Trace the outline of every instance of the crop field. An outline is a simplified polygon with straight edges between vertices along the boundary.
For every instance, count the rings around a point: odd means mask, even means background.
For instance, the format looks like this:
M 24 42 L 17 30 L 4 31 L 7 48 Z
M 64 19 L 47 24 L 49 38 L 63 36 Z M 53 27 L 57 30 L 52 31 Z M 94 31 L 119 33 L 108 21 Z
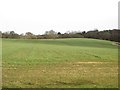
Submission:
M 81 38 L 75 39 L 77 38 L 71 38 L 67 39 L 42 39 L 38 40 L 28 39 L 30 40 L 24 39 L 2 39 L 2 66 L 3 66 L 2 70 L 3 88 L 117 88 L 118 86 L 118 47 L 115 43 L 110 41 L 93 39 Z

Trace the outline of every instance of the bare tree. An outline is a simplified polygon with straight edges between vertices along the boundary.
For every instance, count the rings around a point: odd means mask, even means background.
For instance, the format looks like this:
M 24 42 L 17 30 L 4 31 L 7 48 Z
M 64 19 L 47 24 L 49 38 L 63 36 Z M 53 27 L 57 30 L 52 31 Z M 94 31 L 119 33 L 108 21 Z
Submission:
M 30 32 L 26 32 L 25 34 L 25 38 L 28 39 L 36 39 L 37 38 L 34 34 Z
M 58 37 L 57 33 L 53 30 L 49 30 L 51 31 L 47 31 L 45 32 L 46 38 L 50 38 L 54 39 Z

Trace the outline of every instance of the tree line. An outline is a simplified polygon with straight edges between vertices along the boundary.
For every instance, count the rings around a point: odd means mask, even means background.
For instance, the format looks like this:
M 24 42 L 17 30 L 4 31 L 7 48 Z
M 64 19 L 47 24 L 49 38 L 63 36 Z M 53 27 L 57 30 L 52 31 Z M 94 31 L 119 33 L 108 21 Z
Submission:
M 60 32 L 56 32 L 53 30 L 47 31 L 43 34 L 42 35 L 38 34 L 39 35 L 34 35 L 34 34 L 30 32 L 26 32 L 25 34 L 18 34 L 13 31 L 1 32 L 0 30 L 0 37 L 3 38 L 8 38 L 19 39 L 23 38 L 21 39 L 52 39 L 67 38 L 91 38 L 95 39 L 108 40 L 113 41 L 120 42 L 120 30 L 118 29 L 106 30 L 100 31 L 96 29 L 97 30 L 86 31 L 88 32 L 84 31 L 83 32 L 75 31 L 69 32 L 71 31 L 69 31 L 63 34 Z

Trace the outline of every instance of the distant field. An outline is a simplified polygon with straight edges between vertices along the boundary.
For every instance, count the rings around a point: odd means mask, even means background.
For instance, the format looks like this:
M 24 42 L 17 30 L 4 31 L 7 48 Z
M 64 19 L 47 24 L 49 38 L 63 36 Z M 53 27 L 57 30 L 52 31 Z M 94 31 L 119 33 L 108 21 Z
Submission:
M 3 76 L 3 87 L 7 88 L 8 87 L 21 88 L 19 87 L 26 88 L 32 88 L 30 87 L 37 88 L 117 88 L 118 86 L 118 50 L 117 45 L 113 42 L 104 40 L 90 39 L 81 38 L 77 39 L 72 38 L 70 39 L 49 39 L 33 40 L 11 39 L 3 39 L 2 42 L 2 52 Z

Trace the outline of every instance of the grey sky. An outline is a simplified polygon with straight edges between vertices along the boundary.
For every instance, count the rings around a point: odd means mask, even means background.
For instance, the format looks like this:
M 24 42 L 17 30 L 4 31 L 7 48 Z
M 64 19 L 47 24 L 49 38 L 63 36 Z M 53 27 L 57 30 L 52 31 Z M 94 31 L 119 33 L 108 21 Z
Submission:
M 5 31 L 9 31 L 13 30 L 18 33 L 25 33 L 25 32 L 29 31 L 35 34 L 42 34 L 46 31 L 53 29 L 53 30 L 58 32 L 58 31 L 63 33 L 67 31 L 84 31 L 92 30 L 96 28 L 100 30 L 109 29 L 114 29 L 118 28 L 118 1 L 120 0 L 0 0 L 0 30 L 4 32 Z

